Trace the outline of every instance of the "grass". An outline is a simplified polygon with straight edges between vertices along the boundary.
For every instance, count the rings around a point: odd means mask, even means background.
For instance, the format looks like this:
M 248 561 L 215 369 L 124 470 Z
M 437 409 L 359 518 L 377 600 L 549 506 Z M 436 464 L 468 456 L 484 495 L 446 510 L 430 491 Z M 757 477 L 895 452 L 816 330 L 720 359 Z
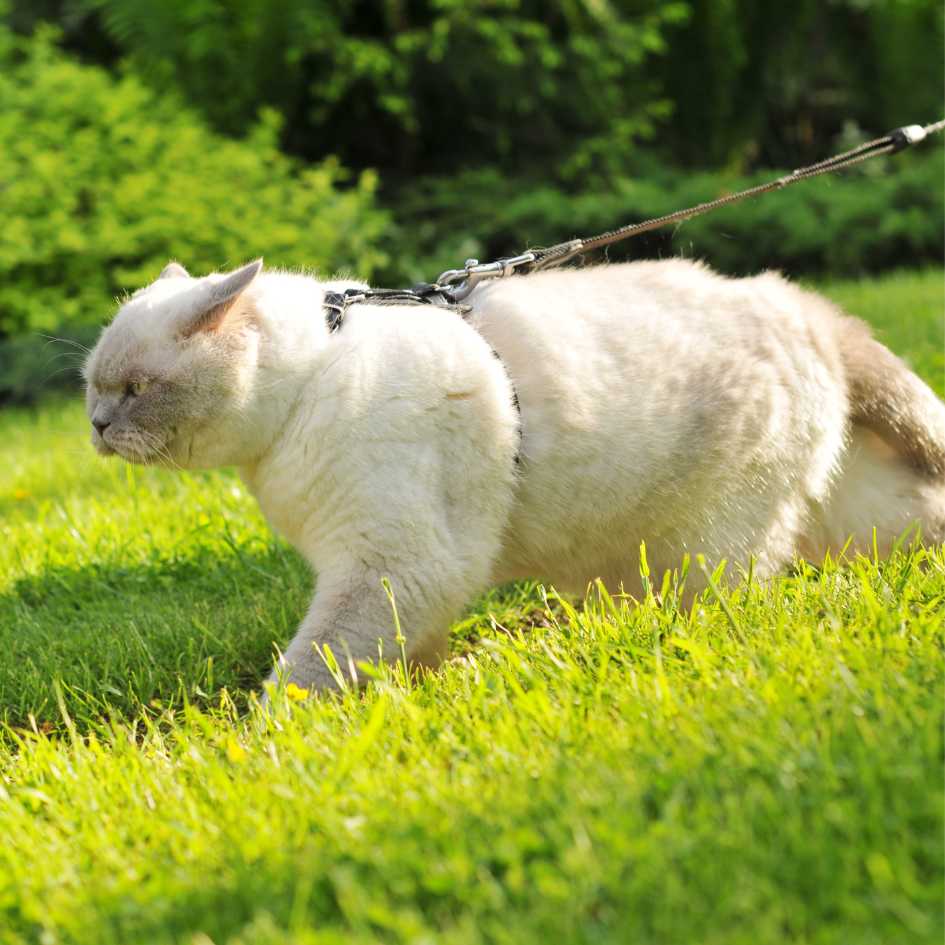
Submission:
M 269 536 L 251 500 L 230 473 L 177 475 L 101 462 L 86 448 L 81 406 L 55 402 L 37 411 L 0 414 L 0 832 L 0 945 L 24 942 L 300 945 L 338 943 L 887 943 L 940 942 L 943 934 L 943 624 L 945 620 L 945 550 L 906 546 L 888 561 L 800 567 L 776 583 L 706 594 L 691 613 L 676 610 L 672 588 L 637 603 L 595 586 L 581 607 L 527 584 L 487 595 L 454 629 L 454 660 L 438 673 L 411 684 L 388 671 L 368 691 L 327 700 L 282 701 L 266 716 L 249 695 L 268 668 L 273 643 L 285 644 L 304 608 L 311 582 L 295 554 Z M 868 320 L 942 392 L 943 274 L 931 272 L 827 287 L 827 292 Z

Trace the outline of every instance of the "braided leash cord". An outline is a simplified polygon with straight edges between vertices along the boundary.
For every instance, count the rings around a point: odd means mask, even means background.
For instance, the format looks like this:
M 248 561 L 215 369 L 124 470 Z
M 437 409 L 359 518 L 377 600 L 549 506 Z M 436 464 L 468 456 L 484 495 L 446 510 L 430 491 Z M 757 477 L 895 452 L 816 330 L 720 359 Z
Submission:
M 680 222 L 742 200 L 786 187 L 796 182 L 850 167 L 881 154 L 893 153 L 920 141 L 929 135 L 945 130 L 945 119 L 926 126 L 910 126 L 896 130 L 841 154 L 792 172 L 774 180 L 688 208 L 645 221 L 624 226 L 587 239 L 570 241 L 535 251 L 534 269 L 546 268 L 563 263 L 577 254 L 597 249 L 676 222 Z
M 349 289 L 344 292 L 326 292 L 323 306 L 329 331 L 338 332 L 351 305 L 367 302 L 375 304 L 430 304 L 467 314 L 469 306 L 461 304 L 480 282 L 560 265 L 576 256 L 676 222 L 680 222 L 742 200 L 786 187 L 793 183 L 850 167 L 879 155 L 894 153 L 923 140 L 928 136 L 945 130 L 945 119 L 925 126 L 906 126 L 843 153 L 794 171 L 777 179 L 688 208 L 648 220 L 627 225 L 587 239 L 575 239 L 484 264 L 469 259 L 463 270 L 448 270 L 439 276 L 435 283 L 423 283 L 407 289 Z

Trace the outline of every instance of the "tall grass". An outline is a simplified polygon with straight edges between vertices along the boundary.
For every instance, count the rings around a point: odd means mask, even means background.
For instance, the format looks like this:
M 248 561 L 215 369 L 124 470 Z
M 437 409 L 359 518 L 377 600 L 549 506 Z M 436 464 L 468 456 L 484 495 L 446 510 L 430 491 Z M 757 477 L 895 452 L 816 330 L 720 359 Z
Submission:
M 906 544 L 890 560 L 802 565 L 777 581 L 706 592 L 690 612 L 676 608 L 673 578 L 657 575 L 640 602 L 596 585 L 580 604 L 528 583 L 490 593 L 453 628 L 453 659 L 439 672 L 414 681 L 384 669 L 369 690 L 317 700 L 282 697 L 265 713 L 252 695 L 269 666 L 273 644 L 284 646 L 305 606 L 311 581 L 296 554 L 271 537 L 241 484 L 228 472 L 182 475 L 110 464 L 91 455 L 80 404 L 58 402 L 0 415 L 0 942 L 272 945 L 340 943 L 901 943 L 941 941 L 943 930 L 943 625 L 945 621 L 945 550 Z M 942 274 L 932 272 L 828 287 L 830 294 L 865 316 L 942 392 Z

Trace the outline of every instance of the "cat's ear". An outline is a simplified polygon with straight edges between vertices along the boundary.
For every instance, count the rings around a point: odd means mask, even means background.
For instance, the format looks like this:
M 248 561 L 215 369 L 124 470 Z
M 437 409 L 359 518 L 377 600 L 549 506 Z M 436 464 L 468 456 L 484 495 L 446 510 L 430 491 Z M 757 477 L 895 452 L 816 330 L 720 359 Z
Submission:
M 189 274 L 184 267 L 175 261 L 171 261 L 159 274 L 158 279 L 171 278 L 189 277 Z
M 214 331 L 220 328 L 229 312 L 231 311 L 243 292 L 248 288 L 262 269 L 263 260 L 260 258 L 231 273 L 221 280 L 210 284 L 206 293 L 197 310 L 191 313 L 179 334 L 186 339 L 199 332 Z

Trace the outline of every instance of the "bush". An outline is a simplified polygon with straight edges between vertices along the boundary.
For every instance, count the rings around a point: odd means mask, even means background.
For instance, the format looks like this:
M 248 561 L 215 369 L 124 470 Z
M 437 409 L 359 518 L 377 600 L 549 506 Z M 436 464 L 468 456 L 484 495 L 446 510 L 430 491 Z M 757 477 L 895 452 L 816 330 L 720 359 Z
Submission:
M 81 380 L 81 367 L 87 352 L 95 342 L 100 330 L 99 326 L 88 325 L 56 329 L 55 335 L 35 332 L 0 340 L 0 404 L 31 404 L 42 394 L 54 392 L 74 392 L 79 388 Z
M 495 164 L 506 174 L 555 174 L 566 180 L 590 173 L 635 173 L 640 141 L 671 164 L 740 169 L 813 161 L 851 122 L 874 136 L 900 124 L 933 120 L 942 114 L 941 69 L 945 21 L 940 0 L 794 0 L 788 7 L 751 0 L 622 0 L 421 0 L 367 3 L 340 0 L 12 0 L 12 22 L 24 32 L 46 17 L 61 23 L 71 50 L 106 65 L 126 56 L 153 85 L 176 85 L 219 131 L 241 133 L 262 103 L 287 116 L 283 147 L 310 160 L 337 153 L 348 166 L 378 168 L 385 183 Z
M 923 151 L 876 159 L 858 170 L 805 182 L 610 247 L 606 258 L 613 260 L 674 255 L 701 258 L 723 272 L 742 275 L 773 267 L 794 275 L 855 275 L 887 269 L 942 263 L 945 168 L 941 149 L 929 143 Z M 398 262 L 413 278 L 430 278 L 470 256 L 486 259 L 601 232 L 707 201 L 767 180 L 781 172 L 771 170 L 746 178 L 724 173 L 687 173 L 654 166 L 645 178 L 619 181 L 611 187 L 588 181 L 586 189 L 569 194 L 552 187 L 536 186 L 533 180 L 509 179 L 492 168 L 454 178 L 427 179 L 400 195 L 398 217 L 404 235 L 399 242 L 410 251 Z
M 356 3 L 325 0 L 282 2 L 235 0 L 74 0 L 71 10 L 98 14 L 85 22 L 79 44 L 97 24 L 151 83 L 175 83 L 222 132 L 238 133 L 262 102 L 289 118 L 283 143 L 289 150 L 311 159 L 333 152 L 352 165 L 382 168 L 384 181 L 496 162 L 507 170 L 536 167 L 577 173 L 607 165 L 641 138 L 649 137 L 668 110 L 653 65 L 671 52 L 671 35 L 688 14 L 685 2 L 637 0 L 630 4 L 577 0 L 417 0 L 409 3 Z M 35 8 L 35 0 L 19 0 L 17 7 Z
M 0 337 L 102 323 L 118 294 L 149 281 L 172 256 L 199 273 L 265 254 L 268 264 L 331 270 L 344 266 L 369 276 L 386 258 L 378 247 L 388 228 L 387 216 L 374 205 L 375 178 L 366 172 L 354 181 L 334 160 L 305 168 L 277 151 L 278 120 L 266 114 L 245 140 L 234 141 L 215 134 L 174 95 L 156 93 L 129 74 L 116 78 L 101 69 L 72 61 L 55 46 L 55 35 L 46 28 L 23 40 L 0 27 L 0 179 L 3 189 L 0 234 Z

